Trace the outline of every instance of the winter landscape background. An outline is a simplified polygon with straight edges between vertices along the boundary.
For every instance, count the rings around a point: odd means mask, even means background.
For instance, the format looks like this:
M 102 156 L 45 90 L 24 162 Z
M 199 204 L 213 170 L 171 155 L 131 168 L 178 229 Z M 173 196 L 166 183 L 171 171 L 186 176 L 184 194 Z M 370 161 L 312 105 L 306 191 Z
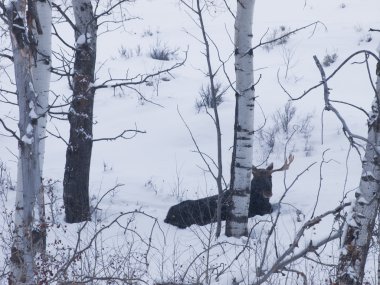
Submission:
M 62 186 L 66 145 L 58 136 L 68 140 L 68 122 L 49 117 L 47 128 L 53 135 L 47 135 L 44 171 L 44 184 L 48 185 L 47 210 L 51 223 L 48 233 L 48 251 L 51 256 L 50 269 L 53 276 L 70 257 L 76 245 L 81 249 L 90 243 L 90 248 L 68 266 L 67 279 L 90 280 L 91 284 L 108 284 L 106 279 L 111 276 L 122 276 L 124 280 L 112 279 L 113 284 L 136 284 L 164 282 L 218 284 L 252 284 L 257 281 L 257 268 L 268 269 L 287 248 L 304 222 L 351 200 L 360 181 L 362 148 L 360 155 L 343 134 L 341 124 L 331 112 L 324 111 L 323 86 L 315 89 L 299 100 L 291 101 L 279 83 L 295 98 L 322 80 L 312 56 L 318 56 L 329 76 L 351 53 L 366 49 L 378 54 L 379 34 L 368 30 L 379 28 L 380 2 L 372 0 L 299 0 L 283 1 L 277 0 L 255 1 L 253 46 L 295 29 L 318 22 L 276 43 L 258 47 L 254 52 L 256 110 L 255 115 L 255 165 L 263 167 L 272 162 L 279 168 L 290 153 L 296 157 L 288 171 L 273 174 L 273 203 L 277 203 L 286 190 L 275 232 L 269 240 L 267 254 L 263 254 L 267 235 L 278 212 L 250 219 L 250 238 L 214 238 L 215 225 L 195 226 L 182 230 L 163 222 L 170 206 L 187 199 L 195 199 L 217 194 L 216 184 L 196 149 L 185 123 L 189 128 L 202 152 L 216 160 L 216 135 L 214 123 L 204 107 L 200 107 L 200 90 L 207 88 L 206 65 L 200 31 L 190 10 L 177 0 L 140 0 L 126 5 L 124 11 L 131 19 L 121 24 L 102 25 L 98 40 L 96 84 L 108 79 L 156 72 L 188 58 L 182 66 L 131 89 L 98 89 L 95 96 L 94 119 L 94 138 L 114 137 L 129 128 L 145 131 L 127 140 L 95 142 L 93 149 L 90 182 L 91 203 L 94 208 L 92 222 L 70 225 L 65 223 L 63 215 Z M 223 173 L 225 181 L 229 182 L 234 119 L 235 98 L 226 75 L 234 83 L 233 50 L 234 20 L 223 1 L 216 1 L 205 14 L 207 32 L 212 40 L 212 63 L 216 70 L 226 60 L 225 73 L 222 67 L 215 78 L 224 92 L 219 109 L 222 129 Z M 339 240 L 335 240 L 291 264 L 284 270 L 273 275 L 266 284 L 329 284 L 334 275 L 334 268 L 339 256 Z M 374 95 L 363 56 L 359 55 L 342 68 L 329 82 L 331 100 L 349 102 L 369 112 Z M 15 185 L 17 178 L 17 141 L 0 128 L 1 179 L 4 184 Z M 11 233 L 11 216 L 14 206 L 14 192 L 11 187 L 3 187 L 1 194 L 2 211 L 1 236 L 3 279 L 5 285 Z M 306 230 L 298 245 L 300 250 L 311 242 L 323 239 L 340 226 L 339 222 L 331 216 Z M 354 133 L 367 137 L 367 119 L 364 113 L 348 105 L 334 103 Z M 57 102 L 64 102 L 72 93 L 65 78 L 53 74 L 51 103 L 57 95 Z M 12 65 L 1 57 L 0 84 L 2 89 L 14 90 Z M 375 239 L 367 264 L 366 283 L 376 284 L 376 260 L 379 249 Z M 17 108 L 1 102 L 0 116 L 10 128 L 17 130 Z M 74 35 L 65 23 L 56 25 L 61 37 L 72 43 Z M 165 49 L 169 55 L 169 61 L 153 59 L 151 55 L 154 49 Z M 284 115 L 292 114 L 287 131 L 281 125 Z M 65 47 L 53 36 L 53 49 L 58 52 Z M 376 81 L 376 62 L 370 61 L 372 81 Z M 8 38 L 1 38 L 2 45 L 9 45 Z M 12 95 L 0 93 L 10 100 L 16 101 Z M 54 57 L 53 66 L 62 64 Z M 230 3 L 233 12 L 236 3 Z

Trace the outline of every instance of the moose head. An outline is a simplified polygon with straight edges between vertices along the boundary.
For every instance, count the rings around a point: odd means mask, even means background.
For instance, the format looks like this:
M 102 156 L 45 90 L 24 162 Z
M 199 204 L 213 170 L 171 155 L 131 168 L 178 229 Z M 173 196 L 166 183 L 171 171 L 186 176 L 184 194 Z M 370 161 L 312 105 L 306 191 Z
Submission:
M 263 169 L 259 169 L 254 166 L 252 166 L 252 170 L 253 178 L 251 182 L 251 192 L 260 194 L 265 198 L 270 198 L 272 195 L 272 173 L 279 171 L 283 171 L 288 170 L 290 165 L 293 161 L 294 160 L 294 156 L 293 155 L 289 155 L 288 159 L 286 159 L 284 164 L 281 168 L 275 169 L 273 169 L 273 163 L 270 164 L 267 168 Z

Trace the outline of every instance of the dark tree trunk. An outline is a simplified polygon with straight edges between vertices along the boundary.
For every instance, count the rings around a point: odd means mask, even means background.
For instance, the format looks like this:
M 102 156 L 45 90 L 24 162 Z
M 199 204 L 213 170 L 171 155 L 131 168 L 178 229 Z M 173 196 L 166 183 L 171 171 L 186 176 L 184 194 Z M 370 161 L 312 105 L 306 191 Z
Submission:
M 74 66 L 73 87 L 73 97 L 69 111 L 70 135 L 69 143 L 66 154 L 66 162 L 63 185 L 64 187 L 64 201 L 66 218 L 66 222 L 71 223 L 75 223 L 90 220 L 89 193 L 89 179 L 93 137 L 92 127 L 93 121 L 93 107 L 95 90 L 91 86 L 94 81 L 94 75 L 96 56 L 96 22 L 90 0 L 78 0 L 73 2 L 73 6 L 76 23 L 75 40 L 76 38 L 76 49 Z

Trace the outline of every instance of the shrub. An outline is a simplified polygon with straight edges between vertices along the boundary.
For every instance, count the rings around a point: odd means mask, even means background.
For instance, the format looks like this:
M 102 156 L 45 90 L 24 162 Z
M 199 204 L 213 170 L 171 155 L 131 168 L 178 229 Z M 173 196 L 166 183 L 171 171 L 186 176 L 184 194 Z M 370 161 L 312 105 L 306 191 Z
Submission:
M 290 34 L 288 34 L 291 30 L 290 28 L 283 25 L 282 25 L 277 28 L 273 29 L 267 36 L 265 39 L 265 42 L 271 42 L 262 46 L 264 47 L 263 48 L 268 51 L 269 51 L 278 45 L 284 45 L 289 42 Z
M 219 106 L 223 101 L 223 96 L 226 90 L 222 90 L 222 86 L 220 83 L 216 83 L 214 87 L 215 89 L 216 98 L 214 99 L 212 93 L 211 87 L 209 83 L 207 87 L 203 86 L 202 86 L 199 92 L 200 97 L 201 98 L 196 100 L 195 107 L 198 113 L 199 113 L 202 108 L 214 108 L 215 106 Z
M 126 59 L 128 59 L 134 56 L 133 50 L 131 50 L 127 48 L 122 45 L 119 49 L 118 51 L 119 51 L 120 56 Z
M 161 45 L 160 41 L 159 43 L 158 41 L 155 46 L 151 48 L 150 53 L 150 57 L 157 60 L 168 61 L 177 57 L 178 48 L 176 49 L 172 49 L 168 47 L 165 45 Z
M 300 115 L 296 107 L 291 102 L 287 102 L 283 107 L 276 110 L 269 121 L 267 121 L 265 126 L 258 130 L 256 133 L 257 142 L 260 146 L 261 151 L 260 155 L 263 160 L 266 160 L 272 154 L 278 154 L 282 153 L 285 147 L 292 152 L 303 150 L 306 156 L 311 156 L 313 149 L 311 138 L 313 129 L 312 121 L 313 115 L 309 113 L 304 115 Z
M 326 54 L 324 58 L 322 63 L 324 67 L 328 67 L 336 61 L 338 57 L 336 53 L 332 53 L 334 54 L 329 55 L 331 54 Z
M 291 126 L 291 121 L 292 121 L 294 117 L 296 112 L 296 108 L 293 106 L 291 102 L 287 102 L 282 110 L 278 109 L 273 116 L 273 120 L 275 123 L 275 125 L 279 126 L 283 132 L 287 137 L 289 133 Z

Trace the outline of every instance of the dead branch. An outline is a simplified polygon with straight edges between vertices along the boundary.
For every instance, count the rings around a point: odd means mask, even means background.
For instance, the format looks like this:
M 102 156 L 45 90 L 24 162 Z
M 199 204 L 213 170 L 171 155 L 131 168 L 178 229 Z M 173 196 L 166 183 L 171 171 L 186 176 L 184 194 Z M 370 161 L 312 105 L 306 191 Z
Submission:
M 5 122 L 1 119 L 0 118 L 0 122 L 5 130 L 10 133 L 13 137 L 17 139 L 18 142 L 22 144 L 23 143 L 21 139 L 16 133 L 16 132 L 6 126 Z
M 287 265 L 304 256 L 309 252 L 313 252 L 322 246 L 333 240 L 338 238 L 341 236 L 342 230 L 340 229 L 335 232 L 330 234 L 317 242 L 310 241 L 308 245 L 295 253 L 295 249 L 298 248 L 301 237 L 303 237 L 305 231 L 311 227 L 317 224 L 324 218 L 329 215 L 336 215 L 340 213 L 343 209 L 352 203 L 345 203 L 312 219 L 307 221 L 298 231 L 292 243 L 287 250 L 284 251 L 277 259 L 267 272 L 260 278 L 255 282 L 251 285 L 258 285 L 263 283 L 274 273 L 282 269 L 287 266 Z
M 325 72 L 320 62 L 317 57 L 314 54 L 313 58 L 320 72 L 322 80 L 320 84 L 321 86 L 322 84 L 324 88 L 324 92 L 325 110 L 328 111 L 332 111 L 336 116 L 341 123 L 342 125 L 343 131 L 352 146 L 356 147 L 357 143 L 356 144 L 355 139 L 358 139 L 364 142 L 369 143 L 367 139 L 365 137 L 358 135 L 355 134 L 351 131 L 342 115 L 339 112 L 330 102 L 329 97 L 330 93 L 330 89 L 328 87 L 327 83 L 328 79 L 332 77 L 332 75 L 329 76 L 331 77 L 326 78 Z M 348 57 L 352 59 L 352 56 Z M 347 62 L 348 60 L 344 61 Z M 339 70 L 338 68 L 336 71 Z M 332 73 L 335 74 L 336 72 Z
M 131 139 L 133 138 L 139 133 L 145 134 L 147 132 L 145 131 L 141 131 L 136 128 L 137 129 L 129 129 L 125 130 L 121 133 L 118 135 L 113 137 L 103 138 L 94 139 L 92 140 L 93 142 L 106 141 L 114 141 L 120 138 L 125 139 Z M 128 133 L 134 133 L 130 136 L 127 137 L 124 135 Z
M 315 21 L 317 22 L 314 22 L 305 26 L 298 28 L 287 33 L 286 33 L 279 37 L 265 42 L 262 42 L 263 38 L 268 31 L 268 30 L 260 40 L 260 42 L 250 50 L 248 52 L 252 53 L 253 51 L 254 50 L 261 46 L 263 46 L 269 44 L 274 43 L 281 40 L 282 39 L 290 36 L 291 35 L 295 34 L 299 31 L 305 29 L 306 29 L 309 27 L 314 26 L 314 28 L 311 36 L 313 35 L 318 24 L 320 24 L 322 25 L 327 29 L 325 25 L 321 22 L 319 21 Z
M 352 54 L 345 59 L 327 78 L 326 75 L 324 81 L 321 82 L 311 87 L 307 90 L 302 93 L 303 94 L 297 97 L 293 97 L 285 88 L 282 84 L 279 78 L 279 71 L 278 69 L 277 75 L 277 79 L 279 84 L 282 89 L 288 96 L 293 101 L 301 99 L 315 89 L 326 83 L 344 66 L 353 58 L 358 55 L 364 53 L 365 56 L 371 56 L 377 61 L 375 62 L 379 62 L 380 60 L 378 56 L 372 52 L 367 50 L 361 50 Z

